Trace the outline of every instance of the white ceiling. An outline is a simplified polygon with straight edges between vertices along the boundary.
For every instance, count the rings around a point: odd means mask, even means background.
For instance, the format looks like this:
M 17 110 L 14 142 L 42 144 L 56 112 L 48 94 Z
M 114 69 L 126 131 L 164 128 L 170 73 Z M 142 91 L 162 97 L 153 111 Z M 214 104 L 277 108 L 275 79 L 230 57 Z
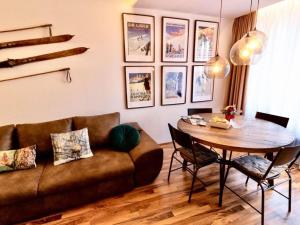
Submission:
M 174 11 L 199 14 L 211 16 L 217 16 L 219 12 L 220 4 L 220 0 L 138 0 L 134 6 L 134 7 L 141 8 L 159 9 L 164 10 Z M 249 13 L 250 4 L 251 0 L 223 0 L 223 17 L 228 17 L 233 18 Z M 260 8 L 282 1 L 283 0 L 260 0 Z M 253 9 L 256 9 L 257 0 L 253 0 Z

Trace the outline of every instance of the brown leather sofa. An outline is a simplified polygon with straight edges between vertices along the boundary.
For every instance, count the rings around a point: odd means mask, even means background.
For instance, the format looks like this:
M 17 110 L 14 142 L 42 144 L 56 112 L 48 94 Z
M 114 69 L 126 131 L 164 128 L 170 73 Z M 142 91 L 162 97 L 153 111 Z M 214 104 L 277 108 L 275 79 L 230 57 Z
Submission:
M 120 123 L 120 113 L 113 113 L 98 116 L 82 117 L 76 117 L 36 124 L 29 124 L 11 125 L 0 127 L 0 150 L 5 150 L 24 147 L 37 144 L 37 167 L 34 169 L 0 173 L 0 224 L 10 224 L 37 218 L 72 207 L 99 199 L 129 191 L 135 187 L 145 185 L 151 183 L 157 176 L 161 169 L 163 158 L 163 151 L 159 145 L 145 132 L 141 130 L 141 143 L 128 153 L 116 151 L 109 147 L 108 139 L 108 135 L 111 129 Z M 53 166 L 53 157 L 50 137 L 49 133 L 61 133 L 79 129 L 87 127 L 89 132 L 90 143 L 94 156 L 89 158 L 71 162 L 57 166 Z M 141 128 L 135 123 L 131 124 L 139 129 Z

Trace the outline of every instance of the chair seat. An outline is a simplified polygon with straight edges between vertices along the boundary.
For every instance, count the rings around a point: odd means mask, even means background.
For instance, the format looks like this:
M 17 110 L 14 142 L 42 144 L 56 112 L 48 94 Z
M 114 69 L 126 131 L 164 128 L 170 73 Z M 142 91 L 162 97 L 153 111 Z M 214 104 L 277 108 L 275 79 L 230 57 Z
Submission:
M 202 145 L 196 143 L 196 144 L 192 145 L 194 146 L 196 158 L 197 162 L 196 161 L 197 166 L 202 167 L 208 165 L 217 161 L 218 157 L 217 153 L 214 152 Z M 182 158 L 189 162 L 194 163 L 194 159 L 193 154 L 191 149 L 182 147 L 178 149 Z
M 272 162 L 269 160 L 260 156 L 256 155 L 248 155 L 238 158 L 234 159 L 232 162 L 232 166 L 246 175 L 256 180 L 262 180 L 264 175 L 271 164 Z M 288 168 L 286 167 L 273 167 L 270 171 L 266 179 L 272 179 L 279 176 L 281 172 Z

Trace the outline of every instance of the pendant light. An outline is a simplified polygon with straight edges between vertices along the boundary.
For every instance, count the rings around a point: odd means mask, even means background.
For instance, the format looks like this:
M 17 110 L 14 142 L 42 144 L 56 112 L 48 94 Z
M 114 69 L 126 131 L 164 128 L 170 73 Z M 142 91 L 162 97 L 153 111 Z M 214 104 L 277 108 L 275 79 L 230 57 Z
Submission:
M 205 65 L 204 67 L 204 71 L 205 75 L 209 78 L 224 78 L 229 74 L 230 70 L 230 65 L 227 59 L 220 56 L 218 52 L 219 44 L 219 37 L 221 25 L 222 11 L 223 4 L 223 0 L 221 0 L 220 10 L 219 19 L 219 28 L 217 32 L 216 54 L 216 56 L 211 58 Z
M 252 65 L 257 63 L 261 58 L 264 49 L 266 44 L 266 36 L 262 31 L 258 31 L 255 27 L 252 31 L 250 27 L 250 31 L 246 34 L 238 41 L 232 46 L 230 53 L 230 58 L 231 62 L 235 65 Z M 258 1 L 257 6 L 257 10 L 256 14 L 255 23 L 256 24 L 257 17 L 257 13 L 259 8 L 259 0 Z M 252 0 L 251 0 L 250 9 L 250 14 L 251 16 L 252 8 Z M 252 21 L 249 22 L 252 24 Z

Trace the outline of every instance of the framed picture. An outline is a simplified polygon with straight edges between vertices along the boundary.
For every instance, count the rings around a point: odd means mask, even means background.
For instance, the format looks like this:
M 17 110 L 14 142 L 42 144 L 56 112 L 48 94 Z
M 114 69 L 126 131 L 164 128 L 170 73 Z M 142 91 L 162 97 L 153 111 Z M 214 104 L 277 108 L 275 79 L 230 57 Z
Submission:
M 195 102 L 212 101 L 213 99 L 214 83 L 214 79 L 212 78 L 208 78 L 204 73 L 204 66 L 193 66 L 192 77 L 192 87 L 191 98 L 191 102 Z
M 162 61 L 165 62 L 187 62 L 188 54 L 188 48 L 189 28 L 189 21 L 188 19 L 184 19 L 168 17 L 162 17 Z
M 155 30 L 155 20 L 154 16 L 134 14 L 123 13 L 123 23 L 124 45 L 124 58 L 125 62 L 154 62 L 155 50 L 155 42 L 154 44 L 155 36 L 154 34 Z
M 125 69 L 126 96 L 127 107 L 128 109 L 135 108 L 154 107 L 155 103 L 154 71 L 154 66 L 126 66 Z
M 194 62 L 200 62 L 204 63 L 208 61 L 210 58 L 215 56 L 216 54 L 217 35 L 218 29 L 218 22 L 203 21 L 197 20 L 195 22 L 194 43 Z
M 161 81 L 162 89 L 162 95 L 161 102 L 162 100 L 162 105 L 166 105 L 185 104 L 186 102 L 186 86 L 187 80 L 187 66 L 162 66 L 162 83 Z

